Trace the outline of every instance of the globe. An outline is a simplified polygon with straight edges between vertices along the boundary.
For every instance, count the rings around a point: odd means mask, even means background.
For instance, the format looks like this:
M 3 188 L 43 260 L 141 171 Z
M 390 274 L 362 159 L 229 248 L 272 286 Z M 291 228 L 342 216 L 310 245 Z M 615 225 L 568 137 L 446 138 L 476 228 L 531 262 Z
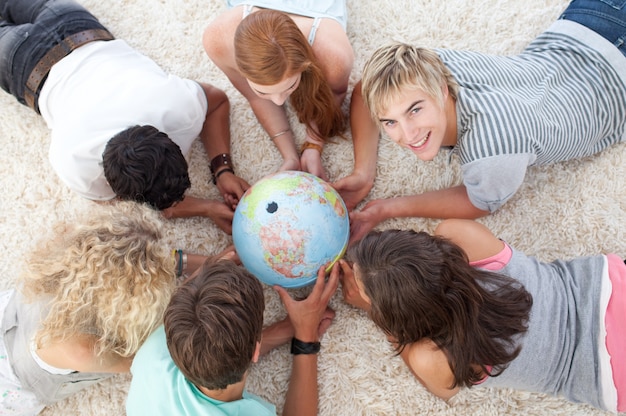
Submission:
M 328 183 L 309 173 L 297 171 L 283 171 L 264 177 L 246 191 L 239 202 L 234 214 L 232 230 L 233 242 L 242 264 L 263 283 L 270 285 L 279 285 L 286 288 L 295 288 L 305 286 L 315 282 L 319 268 L 329 263 L 328 270 L 345 252 L 349 238 L 349 220 L 346 206 L 340 196 Z

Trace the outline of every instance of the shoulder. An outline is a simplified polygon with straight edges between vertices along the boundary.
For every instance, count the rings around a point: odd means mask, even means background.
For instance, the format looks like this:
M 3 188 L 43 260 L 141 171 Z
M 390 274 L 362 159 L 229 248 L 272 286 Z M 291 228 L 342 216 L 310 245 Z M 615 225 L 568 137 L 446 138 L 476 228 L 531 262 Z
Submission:
M 317 58 L 321 62 L 333 63 L 339 61 L 340 63 L 349 62 L 351 66 L 354 59 L 354 53 L 346 33 L 342 26 L 336 20 L 328 18 L 323 18 L 316 33 L 312 47 Z
M 214 61 L 219 61 L 228 60 L 234 62 L 234 37 L 236 30 L 242 19 L 242 11 L 240 7 L 236 7 L 217 16 L 204 30 L 202 41 L 205 49 L 210 58 Z
M 450 240 L 464 250 L 467 255 L 470 262 L 484 259 L 495 255 L 502 251 L 504 247 L 504 243 L 499 239 L 485 226 L 473 220 L 455 219 L 448 219 L 441 222 L 435 230 L 435 234 Z
M 441 370 L 446 370 L 446 368 L 442 368 L 441 364 L 445 364 L 445 367 L 449 367 L 445 353 L 432 341 L 428 339 L 425 339 L 411 344 L 407 347 L 409 350 L 408 355 L 408 359 L 411 369 L 416 372 L 418 376 L 425 376 L 435 374 Z
M 149 366 L 154 365 L 156 361 L 169 363 L 171 359 L 167 346 L 165 331 L 163 326 L 161 325 L 149 336 L 139 349 L 135 356 L 131 370 L 134 374 L 138 367 Z
M 468 163 L 477 159 L 500 156 L 507 156 L 514 157 L 527 154 L 533 155 L 538 150 L 534 147 L 537 135 L 533 132 L 542 126 L 536 115 L 536 110 L 527 105 L 518 105 L 513 109 L 509 103 L 511 95 L 516 92 L 498 91 L 499 86 L 494 85 L 494 91 L 489 94 L 484 91 L 474 89 L 472 85 L 460 85 L 456 106 L 458 121 L 458 129 L 460 137 L 456 148 L 462 163 Z M 488 80 L 484 83 L 494 84 L 494 81 Z
M 61 369 L 69 369 L 80 372 L 100 372 L 113 373 L 128 372 L 130 368 L 131 359 L 120 356 L 112 352 L 106 352 L 98 356 L 94 354 L 94 341 L 92 337 L 85 335 L 79 334 L 69 339 L 61 342 L 54 342 L 47 346 L 36 351 L 37 355 L 47 364 L 53 367 Z
M 126 400 L 126 409 L 127 415 L 168 414 L 206 414 L 207 410 L 213 407 L 212 403 L 197 389 L 188 381 L 174 363 L 168 352 L 163 325 L 154 331 L 141 347 L 134 359 L 131 369 L 132 377 Z M 180 406 L 186 406 L 185 410 Z
M 253 414 L 261 416 L 268 415 L 276 415 L 276 409 L 273 404 L 254 394 L 244 390 L 243 395 L 243 400 L 246 400 L 248 407 L 250 407 L 250 414 Z
M 443 399 L 448 399 L 456 394 L 459 389 L 458 387 L 450 388 L 454 383 L 454 375 L 448 361 L 446 354 L 432 341 L 426 339 L 412 344 L 408 346 L 409 350 L 407 360 L 410 368 L 416 377 L 430 392 Z

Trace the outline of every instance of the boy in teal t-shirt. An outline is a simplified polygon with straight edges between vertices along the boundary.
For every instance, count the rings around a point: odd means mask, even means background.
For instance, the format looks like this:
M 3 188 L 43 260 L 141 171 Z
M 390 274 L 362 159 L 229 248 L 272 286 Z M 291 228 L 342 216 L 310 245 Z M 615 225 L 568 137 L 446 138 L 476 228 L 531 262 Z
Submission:
M 149 337 L 134 358 L 131 370 L 133 376 L 126 404 L 127 415 L 185 415 L 194 414 L 228 416 L 241 415 L 276 415 L 275 406 L 244 390 L 248 368 L 259 356 L 280 345 L 292 340 L 293 365 L 283 415 L 316 415 L 318 406 L 317 371 L 317 355 L 320 335 L 327 329 L 335 314 L 326 305 L 338 286 L 339 269 L 335 266 L 327 283 L 323 267 L 320 270 L 317 281 L 310 295 L 303 301 L 294 301 L 283 288 L 275 287 L 288 313 L 287 318 L 263 329 L 264 298 L 261 283 L 242 267 L 227 259 L 211 264 L 206 264 L 197 276 L 186 281 L 173 296 L 164 315 L 164 324 Z
M 230 402 L 216 400 L 202 393 L 200 389 L 186 379 L 184 375 L 176 366 L 170 355 L 167 347 L 164 327 L 162 325 L 149 337 L 135 357 L 131 369 L 133 379 L 126 404 L 127 415 L 153 414 L 188 415 L 256 415 L 260 416 L 271 415 L 276 415 L 275 406 L 259 397 L 243 391 L 242 399 Z

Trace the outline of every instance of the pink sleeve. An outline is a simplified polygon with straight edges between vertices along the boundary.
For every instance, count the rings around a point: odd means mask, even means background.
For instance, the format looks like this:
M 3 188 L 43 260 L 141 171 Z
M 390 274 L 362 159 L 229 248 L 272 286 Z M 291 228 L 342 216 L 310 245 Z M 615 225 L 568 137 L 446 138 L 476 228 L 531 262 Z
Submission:
M 617 393 L 617 408 L 618 412 L 622 412 L 626 411 L 626 372 L 622 369 L 626 368 L 626 334 L 623 330 L 624 317 L 626 316 L 626 299 L 623 297 L 626 292 L 626 265 L 622 259 L 616 255 L 612 254 L 606 256 L 608 264 L 608 273 L 612 289 L 605 316 L 606 337 L 605 340 L 607 350 L 610 356 L 613 380 Z
M 477 267 L 492 271 L 496 271 L 500 270 L 506 266 L 510 260 L 512 256 L 512 249 L 505 241 L 504 248 L 498 253 L 485 259 L 470 262 L 470 266 Z

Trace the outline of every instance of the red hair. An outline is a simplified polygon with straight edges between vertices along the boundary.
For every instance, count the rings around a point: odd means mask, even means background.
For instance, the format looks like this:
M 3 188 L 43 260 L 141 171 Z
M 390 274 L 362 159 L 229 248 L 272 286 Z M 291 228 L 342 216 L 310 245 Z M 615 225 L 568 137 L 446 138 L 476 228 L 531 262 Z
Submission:
M 275 10 L 263 9 L 244 18 L 236 30 L 234 42 L 235 58 L 240 73 L 246 78 L 254 83 L 262 85 L 274 85 L 287 78 L 301 73 L 300 86 L 291 94 L 291 104 L 303 124 L 320 139 L 326 140 L 331 137 L 342 135 L 346 128 L 346 120 L 318 64 L 312 48 L 298 27 L 287 14 Z

